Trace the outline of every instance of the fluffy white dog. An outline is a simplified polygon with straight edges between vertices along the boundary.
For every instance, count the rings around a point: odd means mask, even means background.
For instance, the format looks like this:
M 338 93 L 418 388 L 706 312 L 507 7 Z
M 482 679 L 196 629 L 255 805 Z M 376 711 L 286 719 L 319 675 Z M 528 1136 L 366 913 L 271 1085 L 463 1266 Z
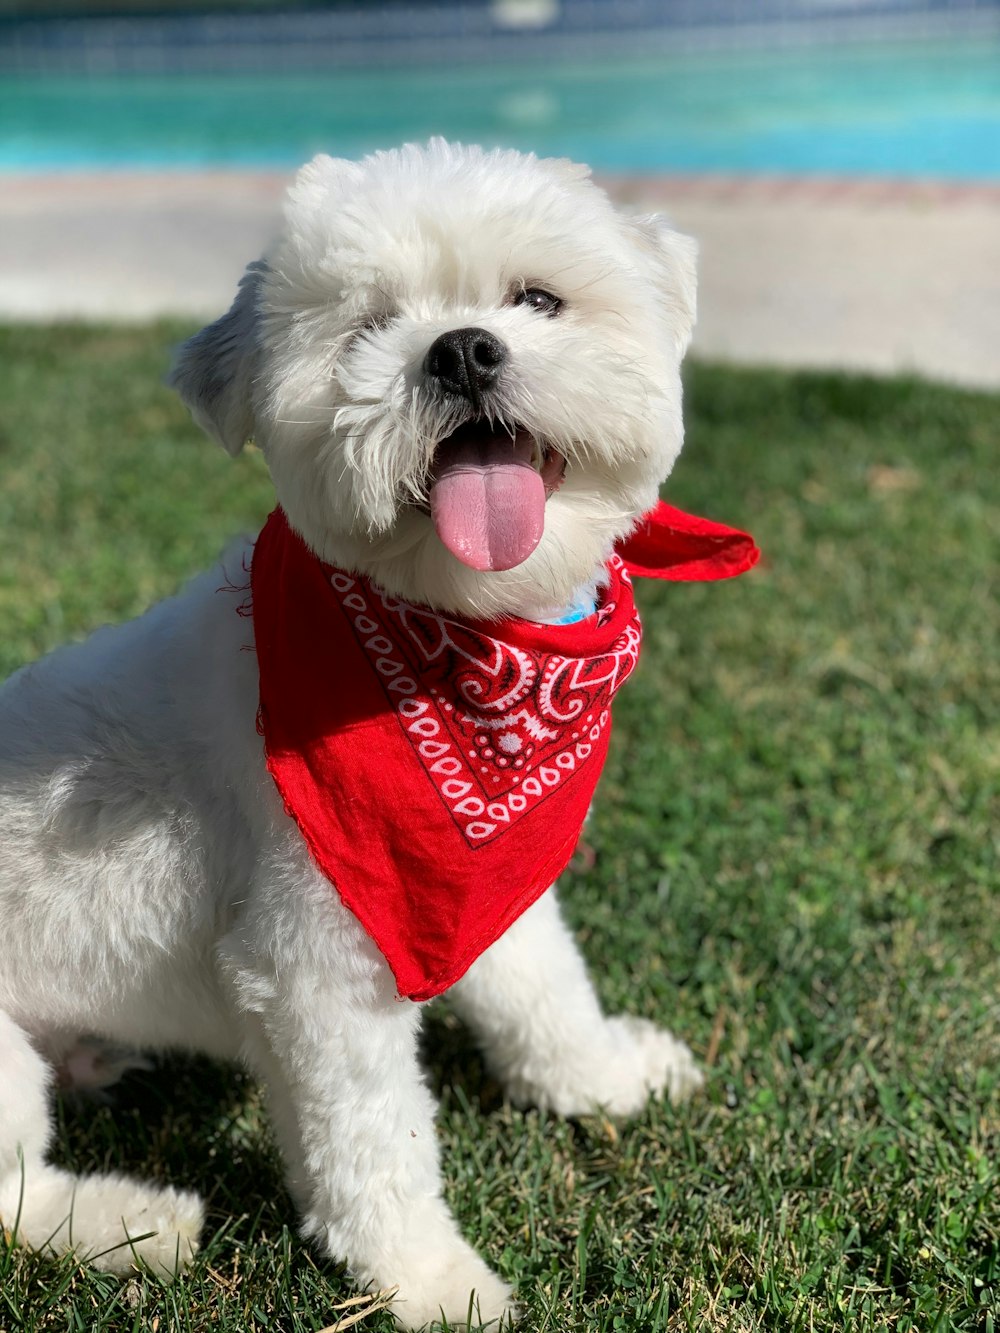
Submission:
M 391 1308 L 407 1329 L 444 1316 L 464 1325 L 472 1291 L 484 1324 L 517 1313 L 508 1288 L 462 1239 L 442 1199 L 434 1106 L 416 1059 L 420 1005 L 400 998 L 383 955 L 319 869 L 268 773 L 256 724 L 259 683 L 249 620 L 235 613 L 251 547 L 246 543 L 174 599 L 16 673 L 0 697 L 0 1219 L 26 1245 L 74 1252 L 116 1272 L 140 1258 L 170 1274 L 196 1252 L 203 1211 L 197 1196 L 113 1175 L 75 1176 L 46 1163 L 54 1070 L 86 1075 L 94 1057 L 85 1035 L 144 1050 L 188 1049 L 246 1063 L 263 1081 L 304 1231 L 366 1286 L 399 1287 Z M 172 380 L 200 424 L 234 455 L 252 437 L 264 452 L 283 512 L 314 554 L 394 598 L 467 619 L 513 616 L 547 623 L 598 589 L 612 548 L 654 502 L 682 444 L 680 364 L 693 325 L 695 280 L 693 244 L 654 220 L 621 217 L 578 165 L 435 142 L 351 162 L 319 157 L 302 169 L 289 195 L 283 232 L 263 261 L 250 265 L 231 310 L 183 347 Z M 701 1082 L 686 1046 L 642 1020 L 605 1017 L 550 891 L 543 894 L 449 991 L 511 1099 L 566 1113 L 636 1113 L 653 1091 L 685 1096 Z M 519 473 L 500 508 L 472 504 L 503 440 Z

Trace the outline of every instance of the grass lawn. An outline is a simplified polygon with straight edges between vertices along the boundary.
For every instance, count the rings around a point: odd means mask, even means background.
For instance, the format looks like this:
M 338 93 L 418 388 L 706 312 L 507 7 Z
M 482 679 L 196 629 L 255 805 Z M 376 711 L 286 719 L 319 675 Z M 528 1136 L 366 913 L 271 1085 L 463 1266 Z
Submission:
M 616 705 L 617 731 L 585 857 L 564 882 L 563 897 L 607 1006 L 656 1017 L 686 1037 L 710 1070 L 706 1094 L 681 1112 L 656 1102 L 627 1127 L 594 1118 L 572 1123 L 507 1107 L 444 1002 L 427 1013 L 427 1061 L 440 1096 L 448 1196 L 467 1235 L 520 1291 L 527 1330 L 991 1330 L 1000 1325 L 1000 613 L 1000 401 L 912 382 L 694 367 L 688 373 L 689 444 L 668 491 L 675 503 L 752 529 L 766 555 L 757 571 L 731 584 L 640 586 L 647 637 L 643 665 Z M 160 381 L 180 327 L 131 329 L 8 329 L 0 334 L 0 676 L 67 637 L 138 612 L 210 561 L 233 532 L 257 528 L 271 503 L 260 457 L 231 461 L 200 436 Z M 0 1330 L 296 1331 L 345 1326 L 362 1311 L 341 1274 L 298 1241 L 256 1088 L 241 1073 L 179 1058 L 124 1081 L 110 1106 L 61 1104 L 58 1159 L 76 1169 L 135 1169 L 204 1190 L 211 1208 L 207 1243 L 192 1272 L 170 1288 L 145 1275 L 119 1283 L 73 1264 L 0 1248 Z M 392 1320 L 375 1311 L 351 1326 L 388 1331 Z

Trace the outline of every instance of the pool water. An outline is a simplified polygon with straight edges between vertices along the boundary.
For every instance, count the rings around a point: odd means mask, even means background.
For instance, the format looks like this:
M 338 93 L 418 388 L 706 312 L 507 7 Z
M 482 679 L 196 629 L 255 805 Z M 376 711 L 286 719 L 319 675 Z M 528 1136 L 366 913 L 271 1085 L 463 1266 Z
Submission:
M 1000 179 L 1000 43 L 989 41 L 689 55 L 591 63 L 404 69 L 273 76 L 9 77 L 0 82 L 0 170 L 30 170 L 222 167 L 287 169 L 318 150 L 346 156 L 434 134 L 585 160 L 605 171 L 850 174 L 961 180 Z

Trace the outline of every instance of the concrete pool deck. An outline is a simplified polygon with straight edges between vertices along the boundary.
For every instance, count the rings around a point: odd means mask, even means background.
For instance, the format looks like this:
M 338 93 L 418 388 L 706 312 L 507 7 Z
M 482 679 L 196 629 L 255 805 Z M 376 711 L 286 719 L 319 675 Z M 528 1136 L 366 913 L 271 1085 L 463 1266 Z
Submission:
M 926 185 L 877 181 L 705 177 L 603 178 L 614 197 L 631 208 L 663 211 L 701 244 L 700 314 L 694 351 L 703 357 L 745 364 L 857 369 L 879 373 L 909 371 L 960 384 L 1000 389 L 1000 185 Z M 0 320 L 143 320 L 167 314 L 197 319 L 214 317 L 228 306 L 245 263 L 259 255 L 275 227 L 288 173 L 216 172 L 0 176 Z

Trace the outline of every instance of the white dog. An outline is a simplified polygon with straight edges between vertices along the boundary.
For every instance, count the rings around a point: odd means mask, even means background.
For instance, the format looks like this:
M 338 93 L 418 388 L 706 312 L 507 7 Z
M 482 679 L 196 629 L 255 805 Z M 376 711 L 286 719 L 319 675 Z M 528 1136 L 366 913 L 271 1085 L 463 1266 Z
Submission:
M 304 1231 L 366 1286 L 399 1288 L 391 1309 L 408 1329 L 444 1316 L 463 1325 L 472 1292 L 484 1324 L 517 1313 L 508 1288 L 462 1239 L 442 1199 L 433 1102 L 416 1061 L 420 1005 L 402 997 L 382 951 L 330 883 L 266 769 L 257 720 L 260 684 L 246 600 L 247 543 L 174 599 L 16 673 L 0 696 L 0 1217 L 25 1245 L 74 1252 L 120 1272 L 138 1256 L 169 1274 L 196 1252 L 203 1211 L 197 1196 L 116 1176 L 74 1176 L 46 1163 L 54 1069 L 86 1072 L 94 1050 L 74 1040 L 87 1035 L 145 1050 L 187 1049 L 245 1062 L 263 1081 Z M 407 615 L 407 603 L 466 622 L 503 617 L 551 625 L 582 600 L 585 619 L 601 600 L 612 551 L 651 506 L 682 445 L 680 364 L 693 325 L 694 245 L 654 220 L 620 217 L 580 166 L 435 142 L 350 162 L 319 157 L 302 170 L 289 194 L 283 233 L 263 261 L 250 265 L 231 310 L 184 346 L 172 379 L 199 423 L 234 455 L 252 437 L 264 452 L 289 527 L 340 577 L 339 596 L 361 587 L 383 616 Z M 702 1081 L 684 1044 L 642 1020 L 605 1017 L 550 891 L 539 896 L 449 990 L 511 1099 L 566 1113 L 639 1111 L 652 1091 L 683 1097 Z M 376 858 L 353 808 L 344 816 L 364 857 Z

